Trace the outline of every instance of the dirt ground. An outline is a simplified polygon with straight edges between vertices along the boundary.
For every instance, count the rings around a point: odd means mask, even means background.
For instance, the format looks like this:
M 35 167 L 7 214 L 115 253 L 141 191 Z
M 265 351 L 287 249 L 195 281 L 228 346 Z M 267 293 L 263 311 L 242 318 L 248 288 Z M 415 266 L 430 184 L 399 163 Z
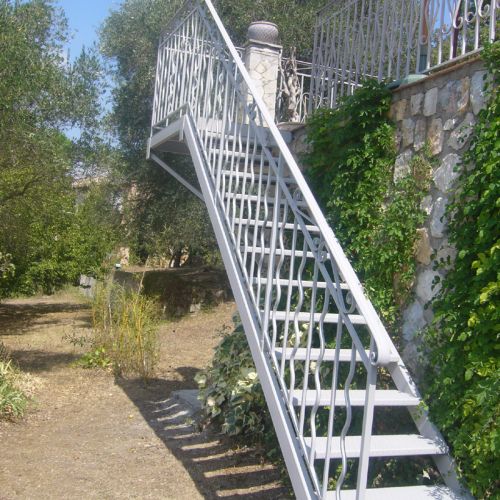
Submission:
M 115 379 L 111 372 L 79 368 L 71 365 L 82 354 L 82 348 L 71 343 L 68 339 L 90 335 L 90 309 L 83 299 L 72 293 L 47 297 L 4 301 L 0 306 L 0 340 L 9 348 L 20 367 L 35 376 L 35 400 L 25 418 L 19 422 L 0 422 L 0 499 L 163 499 L 236 498 L 275 499 L 287 496 L 274 467 L 261 461 L 260 455 L 250 448 L 237 448 L 225 438 L 209 430 L 198 432 L 192 423 L 190 406 L 171 396 L 173 391 L 196 388 L 193 378 L 197 371 L 207 365 L 220 336 L 219 331 L 224 324 L 230 325 L 235 308 L 233 303 L 223 304 L 212 310 L 187 316 L 179 321 L 163 323 L 161 330 L 161 359 L 157 378 L 147 385 L 138 380 Z

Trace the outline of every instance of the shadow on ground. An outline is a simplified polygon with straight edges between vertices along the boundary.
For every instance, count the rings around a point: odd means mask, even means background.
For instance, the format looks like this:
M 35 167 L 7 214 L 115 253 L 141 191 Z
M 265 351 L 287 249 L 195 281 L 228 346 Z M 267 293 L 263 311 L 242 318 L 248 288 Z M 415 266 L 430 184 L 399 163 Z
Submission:
M 50 327 L 63 324 L 60 314 L 71 313 L 71 323 L 77 321 L 82 326 L 90 326 L 91 324 L 88 312 L 90 306 L 86 304 L 62 301 L 60 302 L 52 302 L 29 304 L 4 302 L 6 303 L 0 303 L 0 327 L 2 335 L 18 335 L 27 332 L 33 325 Z M 85 313 L 75 317 L 74 313 L 80 312 Z M 54 313 L 53 317 L 47 316 Z
M 64 367 L 80 358 L 81 354 L 54 352 L 48 352 L 43 350 L 33 349 L 19 350 L 11 350 L 9 353 L 21 370 L 32 373 L 38 373 L 52 370 L 58 368 Z
M 192 380 L 198 370 L 190 367 L 181 367 L 176 370 L 182 377 L 185 382 L 154 379 L 146 384 L 141 380 L 116 379 L 117 383 L 137 407 L 149 425 L 172 453 L 184 466 L 191 476 L 201 495 L 208 499 L 222 498 L 233 499 L 275 499 L 291 498 L 279 481 L 279 472 L 272 466 L 262 464 L 261 455 L 253 449 L 245 447 L 234 449 L 234 445 L 224 436 L 216 435 L 211 430 L 198 431 L 194 425 L 192 408 L 186 403 L 170 395 L 172 391 L 183 389 L 192 389 Z

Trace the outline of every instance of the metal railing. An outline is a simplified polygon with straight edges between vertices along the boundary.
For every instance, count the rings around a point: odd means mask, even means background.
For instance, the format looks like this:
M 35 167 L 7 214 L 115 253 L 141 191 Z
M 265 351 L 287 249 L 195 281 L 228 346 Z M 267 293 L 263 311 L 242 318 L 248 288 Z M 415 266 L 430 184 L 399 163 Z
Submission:
M 366 76 L 387 81 L 400 80 L 411 74 L 428 72 L 443 64 L 474 53 L 482 47 L 486 41 L 495 41 L 497 16 L 497 0 L 333 0 L 318 13 L 315 32 L 315 45 L 313 59 L 313 75 L 311 109 L 321 106 L 335 107 L 338 98 L 352 93 Z
M 219 242 L 260 378 L 295 490 L 300 498 L 311 498 L 311 490 L 324 495 L 333 476 L 340 492 L 349 467 L 345 441 L 352 424 L 350 389 L 354 377 L 358 388 L 367 392 L 363 402 L 357 489 L 363 492 L 366 487 L 377 375 L 377 367 L 399 359 L 388 335 L 316 201 L 221 22 L 210 0 L 187 2 L 162 36 L 158 56 L 151 136 L 185 122 L 185 130 L 193 132 L 195 157 L 204 196 Z M 327 438 L 326 456 L 317 456 L 316 443 L 322 431 Z M 334 454 L 341 462 L 339 472 L 329 466 Z M 320 405 L 320 398 L 326 390 L 330 396 L 328 405 Z M 321 406 L 326 428 L 322 429 L 317 417 Z M 298 404 L 294 399 L 297 389 L 301 391 Z M 327 347 L 334 353 L 327 361 Z M 313 393 L 313 402 L 305 400 Z M 342 362 L 347 369 L 338 368 Z
M 318 206 L 297 165 L 220 20 L 210 0 L 195 0 L 185 3 L 161 38 L 158 57 L 151 134 L 147 154 L 205 202 L 220 248 L 256 367 L 296 496 L 302 499 L 325 498 L 365 498 L 372 442 L 376 450 L 371 456 L 399 456 L 403 454 L 433 454 L 445 481 L 455 491 L 461 490 L 442 437 L 429 421 L 419 395 L 395 348 Z M 372 435 L 374 406 L 382 403 L 391 406 L 408 406 L 420 435 Z M 191 154 L 201 191 L 189 184 L 152 151 L 185 152 L 185 145 Z M 388 372 L 397 390 L 386 390 Z M 424 488 L 423 497 L 439 494 L 439 488 L 430 492 Z M 376 381 L 380 370 L 385 372 L 379 388 Z

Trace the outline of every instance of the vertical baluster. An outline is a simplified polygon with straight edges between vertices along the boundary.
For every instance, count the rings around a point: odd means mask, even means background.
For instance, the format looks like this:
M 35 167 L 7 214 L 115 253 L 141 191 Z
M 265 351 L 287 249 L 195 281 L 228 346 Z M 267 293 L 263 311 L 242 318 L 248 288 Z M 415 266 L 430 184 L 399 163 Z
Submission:
M 370 441 L 372 433 L 374 410 L 374 403 L 376 390 L 377 372 L 377 367 L 368 364 L 367 368 L 367 377 L 365 399 L 363 421 L 362 427 L 360 455 L 359 461 L 357 483 L 357 490 L 362 498 L 366 490 L 369 465 L 370 451 Z M 370 355 L 374 349 L 373 338 L 370 345 Z
M 311 363 L 310 359 L 312 346 L 314 327 L 315 329 L 315 318 L 317 294 L 318 268 L 318 259 L 314 260 L 313 280 L 311 292 L 309 320 L 309 325 L 307 331 L 307 336 L 306 357 L 304 369 L 304 376 L 301 401 L 299 423 L 299 431 L 302 436 L 304 433 L 304 428 L 306 405 L 306 398 L 309 382 L 309 375 Z M 317 248 L 311 248 L 312 251 L 319 253 L 319 239 L 318 242 Z M 311 422 L 311 426 L 315 428 L 315 422 Z
M 285 311 L 285 320 L 283 324 L 283 341 L 282 345 L 283 353 L 281 360 L 280 373 L 281 378 L 283 379 L 285 374 L 286 358 L 284 354 L 288 346 L 288 337 L 291 320 L 290 315 L 292 300 L 294 275 L 295 269 L 295 254 L 297 245 L 298 225 L 297 219 L 294 216 L 293 225 L 292 240 L 291 245 L 288 283 L 286 304 Z M 292 204 L 292 210 L 294 208 Z
M 297 351 L 300 347 L 301 335 L 301 330 L 299 324 L 299 317 L 304 301 L 303 273 L 305 268 L 307 257 L 307 251 L 308 249 L 306 241 L 304 237 L 302 248 L 302 258 L 297 272 L 298 292 L 298 302 L 294 312 L 293 325 L 295 338 L 294 341 L 294 345 L 289 364 L 290 366 L 290 384 L 288 398 L 288 403 L 292 405 L 292 397 L 295 386 L 296 373 L 295 372 L 295 358 Z

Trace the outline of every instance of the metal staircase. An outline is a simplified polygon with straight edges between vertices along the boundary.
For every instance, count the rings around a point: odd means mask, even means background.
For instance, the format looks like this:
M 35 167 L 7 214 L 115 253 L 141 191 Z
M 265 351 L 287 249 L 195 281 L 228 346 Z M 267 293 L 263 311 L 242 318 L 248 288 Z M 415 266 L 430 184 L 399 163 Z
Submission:
M 297 498 L 376 499 L 446 499 L 466 497 L 458 482 L 446 444 L 428 418 L 419 395 L 399 355 L 316 202 L 282 136 L 265 107 L 210 0 L 187 2 L 161 37 L 157 67 L 152 128 L 147 154 L 204 201 L 212 222 L 293 487 Z M 433 457 L 444 484 L 373 488 L 370 465 L 376 461 L 421 456 Z M 188 184 L 159 157 L 165 151 L 191 154 L 201 190 Z

